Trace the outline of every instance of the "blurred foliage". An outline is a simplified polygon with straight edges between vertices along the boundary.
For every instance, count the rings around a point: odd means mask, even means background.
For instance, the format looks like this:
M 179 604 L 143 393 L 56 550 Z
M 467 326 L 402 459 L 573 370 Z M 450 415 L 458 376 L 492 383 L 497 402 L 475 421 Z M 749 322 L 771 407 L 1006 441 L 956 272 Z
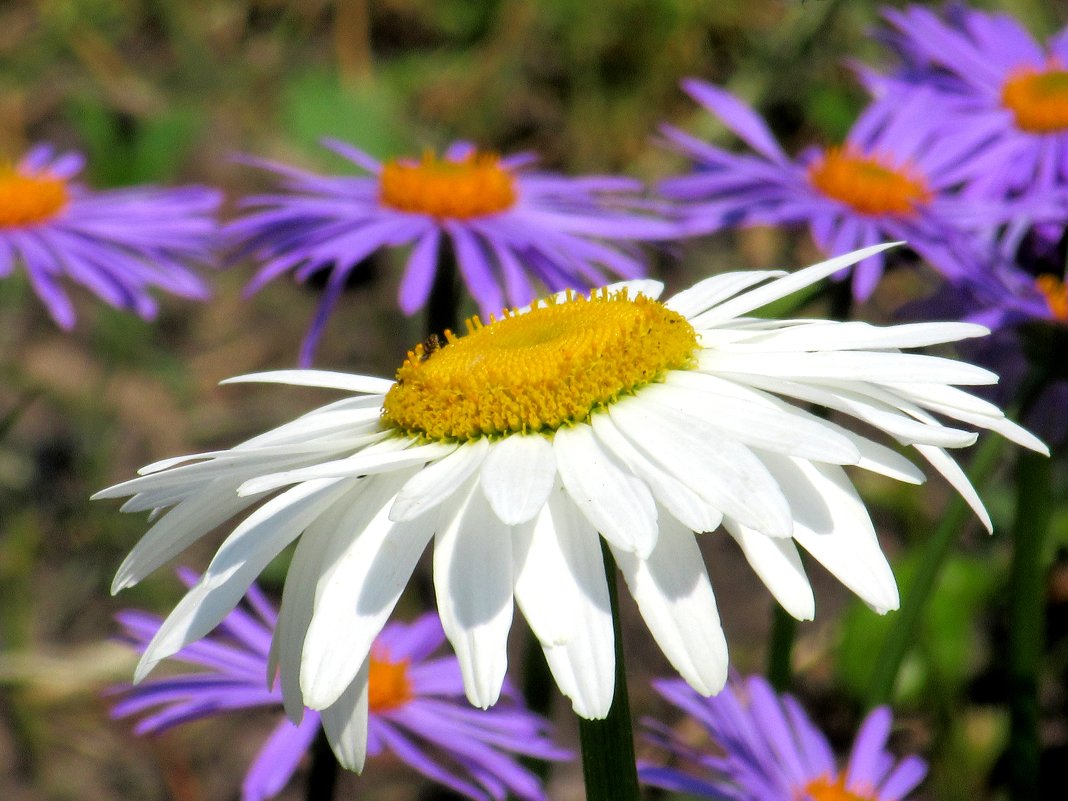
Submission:
M 576 172 L 619 170 L 653 180 L 683 166 L 655 142 L 656 127 L 664 120 L 723 143 L 732 136 L 679 91 L 678 80 L 692 74 L 723 84 L 759 108 L 788 149 L 841 138 L 865 100 L 843 57 L 879 64 L 883 52 L 868 34 L 878 17 L 876 0 L 606 0 L 600 2 L 497 0 L 19 0 L 0 4 L 0 157 L 16 157 L 31 142 L 45 140 L 85 150 L 95 186 L 200 181 L 224 186 L 233 198 L 258 189 L 263 176 L 232 158 L 244 152 L 330 170 L 346 164 L 318 146 L 321 136 L 341 137 L 383 158 L 464 138 L 501 150 L 532 149 L 550 166 Z M 90 493 L 163 456 L 227 444 L 308 408 L 308 393 L 215 388 L 224 375 L 289 364 L 316 301 L 315 290 L 278 283 L 249 301 L 239 298 L 247 264 L 216 275 L 216 299 L 204 306 L 164 300 L 162 318 L 151 324 L 79 299 L 80 323 L 71 335 L 55 331 L 19 275 L 0 282 L 0 746 L 0 799 L 230 798 L 250 744 L 265 735 L 271 721 L 236 720 L 228 729 L 146 744 L 107 719 L 101 687 L 128 678 L 132 656 L 96 648 L 112 632 L 111 615 L 122 606 L 168 609 L 179 595 L 179 583 L 164 571 L 114 600 L 107 595 L 111 574 L 144 528 L 144 519 L 85 501 Z M 903 745 L 923 751 L 935 766 L 925 798 L 991 799 L 1007 724 L 999 705 L 996 659 L 1004 624 L 1003 589 L 1009 542 L 967 531 L 937 590 L 898 687 Z M 805 671 L 798 685 L 802 695 L 860 698 L 889 621 L 850 601 L 838 618 L 844 591 L 819 585 L 820 618 L 801 627 Z M 394 311 L 395 278 L 388 276 L 343 298 L 324 348 L 323 362 L 384 375 L 421 328 Z M 756 229 L 693 244 L 681 264 L 662 258 L 664 277 L 677 285 L 730 265 L 768 266 L 811 261 L 811 247 L 789 234 Z M 901 551 L 894 568 L 906 593 L 918 542 L 939 516 L 938 492 L 857 476 L 885 542 Z M 1064 704 L 1060 679 L 1068 675 L 1068 507 L 1061 505 L 1048 555 L 1051 574 L 1047 705 Z M 1068 8 L 1046 0 L 990 0 L 1045 35 L 1066 23 Z M 860 317 L 882 319 L 925 288 L 922 278 L 890 278 Z M 742 615 L 748 600 L 721 597 L 725 622 L 762 633 L 767 617 Z M 999 525 L 1012 518 L 1013 496 L 1004 481 L 982 490 Z M 284 573 L 285 553 L 264 574 L 276 590 Z M 804 295 L 773 310 L 783 315 L 816 298 Z M 191 564 L 204 565 L 214 539 L 189 555 Z M 552 797 L 574 797 L 566 776 Z M 359 797 L 379 797 L 367 776 Z M 1068 497 L 1064 475 L 1058 475 L 1058 498 Z

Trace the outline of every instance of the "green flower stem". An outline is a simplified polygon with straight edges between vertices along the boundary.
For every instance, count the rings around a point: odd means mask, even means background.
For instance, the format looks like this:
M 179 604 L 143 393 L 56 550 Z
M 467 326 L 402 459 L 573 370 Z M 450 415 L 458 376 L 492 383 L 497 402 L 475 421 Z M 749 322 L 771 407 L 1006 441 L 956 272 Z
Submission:
M 454 251 L 447 236 L 442 233 L 438 251 L 437 270 L 427 303 L 425 315 L 426 325 L 426 337 L 436 335 L 444 341 L 444 330 L 456 331 L 459 323 L 458 314 L 460 303 L 460 289 L 458 277 L 458 268 Z
M 767 672 L 769 681 L 778 692 L 789 690 L 792 679 L 792 653 L 797 634 L 798 621 L 787 613 L 779 604 L 774 603 L 772 623 L 767 661 Z M 831 319 L 842 322 L 850 319 L 853 305 L 852 280 L 828 281 L 821 286 L 828 303 L 828 314 Z M 822 410 L 813 410 L 825 417 L 827 413 Z
M 553 696 L 554 681 L 545 658 L 540 642 L 528 630 L 523 657 L 523 677 L 522 692 L 527 708 L 531 711 L 544 717 L 549 717 Z M 534 757 L 523 757 L 522 763 L 543 781 L 549 776 L 550 762 Z
M 792 647 L 796 636 L 797 620 L 787 613 L 779 604 L 775 603 L 767 664 L 768 680 L 777 691 L 782 692 L 788 690 L 792 679 Z
M 867 696 L 868 706 L 875 706 L 890 702 L 900 667 L 909 648 L 915 642 L 915 631 L 947 558 L 956 542 L 961 529 L 971 512 L 959 495 L 954 495 L 941 520 L 928 540 L 916 571 L 902 596 L 900 608 L 895 615 L 892 626 L 875 661 Z M 982 485 L 994 470 L 1004 443 L 1000 437 L 990 436 L 981 444 L 968 475 L 974 485 Z
M 312 761 L 307 781 L 305 797 L 307 801 L 332 801 L 335 792 L 338 776 L 339 765 L 331 749 L 324 730 L 321 727 L 312 745 Z
M 1014 526 L 1014 549 L 1010 577 L 1010 627 L 1007 657 L 1009 680 L 1010 737 L 1008 755 L 1010 797 L 1016 801 L 1029 801 L 1039 798 L 1039 767 L 1040 745 L 1038 735 L 1038 676 L 1043 649 L 1045 579 L 1042 562 L 1042 554 L 1051 519 L 1051 464 L 1047 457 L 1024 450 L 1019 456 L 1016 475 L 1017 505 Z
M 586 793 L 586 801 L 639 801 L 639 791 L 623 656 L 618 597 L 616 586 L 616 565 L 606 543 L 601 541 L 610 597 L 615 641 L 615 694 L 607 717 L 603 720 L 579 719 L 579 728 Z

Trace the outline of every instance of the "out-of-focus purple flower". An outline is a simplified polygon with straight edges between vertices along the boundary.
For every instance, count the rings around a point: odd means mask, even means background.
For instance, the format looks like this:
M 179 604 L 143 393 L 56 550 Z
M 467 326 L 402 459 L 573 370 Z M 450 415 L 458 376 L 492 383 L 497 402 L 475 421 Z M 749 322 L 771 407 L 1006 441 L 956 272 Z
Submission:
M 305 709 L 298 724 L 282 718 L 249 769 L 242 784 L 242 801 L 260 801 L 278 794 L 287 785 L 322 726 L 343 764 L 351 757 L 351 730 L 365 728 L 356 717 L 366 715 L 366 751 L 372 758 L 386 751 L 425 776 L 477 801 L 502 801 L 509 795 L 528 801 L 542 801 L 545 797 L 539 780 L 516 761 L 515 754 L 556 761 L 571 756 L 549 739 L 548 723 L 522 707 L 509 691 L 502 703 L 488 710 L 473 709 L 466 702 L 456 657 L 432 657 L 445 640 L 438 616 L 428 613 L 409 624 L 391 623 L 376 638 L 369 661 L 367 687 L 362 707 L 356 703 L 345 717 Z M 283 709 L 281 688 L 268 686 L 266 678 L 274 669 L 269 652 L 277 616 L 275 608 L 254 584 L 245 597 L 247 608 L 239 607 L 226 616 L 214 634 L 184 648 L 173 658 L 207 671 L 180 674 L 121 689 L 123 697 L 112 709 L 113 717 L 139 716 L 134 731 L 139 734 L 160 732 L 178 724 L 238 709 L 261 707 Z M 130 609 L 117 615 L 127 639 L 141 652 L 160 627 L 161 618 Z M 197 577 L 189 571 L 179 572 L 185 584 L 192 585 Z
M 320 271 L 329 271 L 325 292 L 301 350 L 300 365 L 308 366 L 328 317 L 354 267 L 378 249 L 411 245 L 397 300 L 403 313 L 411 315 L 426 304 L 442 259 L 442 246 L 450 246 L 463 280 L 484 316 L 498 313 L 506 306 L 525 306 L 539 294 L 539 283 L 552 292 L 569 288 L 586 289 L 607 283 L 606 274 L 629 279 L 642 276 L 646 268 L 633 242 L 675 238 L 674 226 L 654 212 L 655 205 L 638 197 L 643 185 L 636 180 L 615 176 L 570 177 L 525 169 L 535 160 L 529 153 L 499 157 L 456 142 L 440 158 L 429 152 L 420 159 L 397 159 L 382 163 L 357 148 L 337 140 L 324 140 L 324 145 L 369 174 L 364 176 L 319 176 L 269 161 L 248 160 L 278 175 L 283 191 L 246 198 L 247 213 L 227 228 L 237 257 L 250 257 L 263 264 L 246 289 L 251 293 L 291 269 L 300 282 Z
M 840 147 L 808 148 L 796 158 L 787 157 L 759 115 L 727 91 L 696 79 L 687 79 L 682 87 L 756 152 L 739 154 L 711 145 L 669 125 L 661 128 L 666 141 L 695 162 L 695 172 L 663 181 L 659 188 L 665 196 L 684 203 L 682 228 L 690 235 L 752 225 L 807 225 L 817 245 L 828 255 L 837 255 L 887 239 L 905 240 L 923 258 L 952 280 L 976 271 L 976 264 L 990 257 L 986 252 L 990 234 L 976 241 L 975 232 L 987 232 L 1021 214 L 1018 208 L 997 200 L 962 199 L 953 194 L 973 147 L 941 135 L 941 127 L 931 123 L 938 112 L 935 92 L 922 88 L 871 104 L 858 119 Z M 886 262 L 879 253 L 859 264 L 853 271 L 853 295 L 866 300 L 877 284 Z
M 84 156 L 74 152 L 60 152 L 44 144 L 33 147 L 15 166 L 0 165 L 0 279 L 21 265 L 26 271 L 33 288 L 58 326 L 68 330 L 75 324 L 75 308 L 60 282 L 66 277 L 83 286 L 113 307 L 134 311 L 145 319 L 155 316 L 158 306 L 148 290 L 154 286 L 183 297 L 202 299 L 209 294 L 206 285 L 187 265 L 212 261 L 211 249 L 217 227 L 214 215 L 222 197 L 217 191 L 199 186 L 164 188 L 149 186 L 95 191 L 75 179 L 84 166 Z
M 921 85 L 938 91 L 940 117 L 946 121 L 944 136 L 972 154 L 953 169 L 956 177 L 966 182 L 966 191 L 981 197 L 1043 196 L 1068 190 L 1068 28 L 1063 29 L 1042 46 L 1011 15 L 974 10 L 961 3 L 949 3 L 943 13 L 916 4 L 901 10 L 885 8 L 883 15 L 893 28 L 881 35 L 901 59 L 901 67 L 888 77 L 866 70 L 861 71 L 870 88 L 880 94 L 907 94 Z
M 745 680 L 733 679 L 721 694 L 705 699 L 679 680 L 660 680 L 653 683 L 662 696 L 689 715 L 707 731 L 716 746 L 709 754 L 683 742 L 669 727 L 655 721 L 646 721 L 648 739 L 668 749 L 674 757 L 692 766 L 696 774 L 674 768 L 640 766 L 640 778 L 645 784 L 722 801 L 898 801 L 907 797 L 926 775 L 926 763 L 914 755 L 897 762 L 886 747 L 892 723 L 891 711 L 884 706 L 873 711 L 862 721 L 845 768 L 839 768 L 828 740 L 791 695 L 777 695 L 765 679 L 755 676 Z

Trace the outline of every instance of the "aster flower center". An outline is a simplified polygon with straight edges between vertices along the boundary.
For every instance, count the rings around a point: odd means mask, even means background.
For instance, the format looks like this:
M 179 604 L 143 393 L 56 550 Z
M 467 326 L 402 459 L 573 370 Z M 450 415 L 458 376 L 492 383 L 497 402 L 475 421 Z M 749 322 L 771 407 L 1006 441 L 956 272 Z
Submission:
M 816 779 L 808 783 L 804 789 L 804 798 L 813 801 L 875 801 L 876 796 L 874 792 L 858 793 L 846 788 L 846 778 L 844 772 L 833 779 L 825 776 Z
M 407 432 L 435 439 L 468 439 L 525 432 L 553 431 L 563 425 L 584 422 L 595 409 L 660 378 L 667 370 L 687 368 L 698 346 L 696 333 L 684 317 L 642 294 L 629 299 L 626 292 L 600 289 L 586 296 L 568 292 L 565 299 L 551 299 L 526 313 L 506 312 L 503 318 L 482 326 L 477 316 L 467 321 L 467 335 L 458 337 L 446 331 L 446 344 L 437 349 L 420 345 L 410 351 L 383 403 L 385 421 Z
M 1068 69 L 1056 65 L 1042 71 L 1027 67 L 1015 71 L 1003 85 L 1001 97 L 1003 105 L 1014 113 L 1016 125 L 1021 129 L 1033 133 L 1049 133 L 1068 130 Z
M 462 160 L 440 159 L 432 153 L 426 152 L 418 163 L 405 160 L 393 160 L 384 164 L 380 177 L 380 199 L 383 204 L 401 211 L 426 214 L 439 218 L 465 219 L 493 214 L 509 209 L 514 205 L 517 195 L 514 176 L 501 166 L 498 155 L 474 151 Z
M 10 167 L 0 165 L 0 227 L 13 227 L 29 225 L 52 219 L 68 203 L 68 194 L 65 180 L 48 175 L 25 175 Z
M 813 186 L 825 195 L 848 205 L 863 214 L 874 215 L 890 214 L 909 215 L 914 214 L 917 206 L 930 202 L 932 195 L 924 177 L 905 165 L 895 165 L 877 155 L 863 154 L 850 147 L 834 147 L 826 150 L 809 169 L 809 179 Z
M 390 661 L 384 653 L 372 654 L 369 659 L 368 704 L 370 712 L 381 712 L 404 705 L 412 698 L 411 684 L 408 676 L 409 660 Z
M 1035 278 L 1035 286 L 1045 298 L 1053 317 L 1059 321 L 1068 323 L 1068 288 L 1063 281 L 1053 275 L 1045 274 Z

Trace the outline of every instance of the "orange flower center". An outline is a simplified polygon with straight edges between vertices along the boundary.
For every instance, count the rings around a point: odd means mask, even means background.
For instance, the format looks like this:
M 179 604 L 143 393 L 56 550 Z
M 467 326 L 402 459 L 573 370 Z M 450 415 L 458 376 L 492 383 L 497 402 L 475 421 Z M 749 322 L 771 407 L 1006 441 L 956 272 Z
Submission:
M 834 779 L 824 776 L 809 782 L 804 789 L 805 799 L 812 801 L 875 801 L 876 797 L 874 790 L 858 793 L 846 788 L 845 784 L 846 780 L 845 774 L 841 773 Z
M 1054 318 L 1061 322 L 1068 323 L 1068 288 L 1063 281 L 1051 274 L 1044 274 L 1035 279 L 1035 286 L 1045 297 L 1049 308 Z
M 1014 72 L 1003 85 L 1001 97 L 1003 105 L 1014 113 L 1016 125 L 1021 129 L 1033 133 L 1048 133 L 1068 130 L 1068 69 L 1052 64 L 1047 70 L 1040 71 L 1030 67 L 1025 67 Z
M 14 227 L 30 225 L 48 220 L 56 216 L 69 200 L 65 180 L 47 175 L 23 175 L 11 167 L 0 164 L 0 227 Z
M 895 166 L 875 155 L 864 155 L 849 147 L 836 147 L 825 150 L 820 160 L 809 168 L 809 181 L 825 195 L 849 205 L 860 213 L 872 215 L 892 214 L 909 215 L 915 213 L 915 207 L 930 201 L 932 195 L 923 176 L 905 166 Z
M 459 161 L 440 159 L 432 153 L 425 152 L 420 162 L 393 160 L 384 164 L 380 177 L 380 199 L 383 204 L 402 211 L 427 214 L 439 218 L 465 219 L 497 213 L 512 208 L 517 198 L 514 176 L 501 166 L 497 155 L 476 152 Z
M 396 662 L 389 660 L 387 653 L 380 652 L 370 654 L 368 689 L 368 703 L 370 712 L 381 712 L 401 706 L 411 700 L 412 694 L 408 674 L 409 660 L 405 659 Z

